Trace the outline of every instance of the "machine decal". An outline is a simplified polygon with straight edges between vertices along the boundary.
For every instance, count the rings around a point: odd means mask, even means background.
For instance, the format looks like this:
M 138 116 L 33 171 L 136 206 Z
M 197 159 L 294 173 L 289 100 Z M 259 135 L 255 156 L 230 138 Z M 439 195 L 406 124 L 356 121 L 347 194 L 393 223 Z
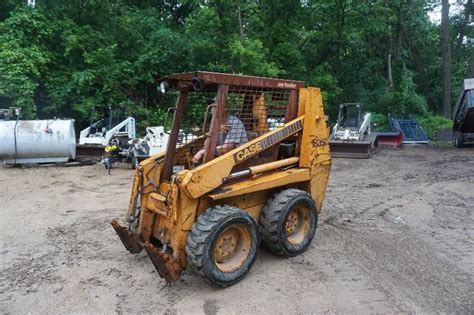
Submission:
M 296 88 L 296 84 L 294 83 L 283 82 L 282 84 L 281 82 L 276 85 L 280 88 L 287 88 L 294 89 Z
M 298 120 L 291 124 L 284 127 L 276 132 L 261 140 L 241 150 L 234 154 L 234 159 L 235 163 L 241 162 L 247 159 L 253 155 L 264 150 L 281 141 L 291 135 L 299 131 L 303 128 L 302 120 Z
M 329 143 L 324 139 L 320 138 L 316 138 L 316 137 L 311 140 L 311 142 L 313 147 L 323 147 L 327 145 Z

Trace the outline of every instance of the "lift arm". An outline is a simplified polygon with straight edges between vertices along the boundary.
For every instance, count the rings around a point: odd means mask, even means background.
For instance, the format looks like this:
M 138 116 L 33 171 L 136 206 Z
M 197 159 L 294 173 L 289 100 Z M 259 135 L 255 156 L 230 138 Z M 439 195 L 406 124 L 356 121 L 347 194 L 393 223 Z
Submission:
M 303 128 L 304 115 L 291 121 L 279 128 L 271 131 L 247 143 L 192 170 L 180 172 L 178 175 L 177 181 L 185 192 L 192 198 L 197 198 L 218 187 L 223 184 L 223 178 L 229 176 L 233 167 L 251 157 L 256 155 L 275 144 L 296 133 L 300 132 Z

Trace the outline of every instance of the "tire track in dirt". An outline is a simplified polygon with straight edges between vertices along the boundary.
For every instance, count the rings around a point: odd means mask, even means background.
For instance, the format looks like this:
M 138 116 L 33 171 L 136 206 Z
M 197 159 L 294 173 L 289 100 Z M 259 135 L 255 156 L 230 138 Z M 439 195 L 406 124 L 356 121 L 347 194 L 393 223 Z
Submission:
M 438 259 L 432 255 L 431 247 L 405 231 L 396 233 L 388 237 L 385 233 L 361 231 L 357 227 L 329 226 L 330 232 L 336 245 L 341 247 L 341 254 L 345 255 L 352 263 L 357 265 L 365 271 L 365 277 L 371 279 L 371 283 L 378 289 L 382 291 L 404 312 L 453 313 L 469 313 L 473 308 L 472 281 L 471 276 L 455 266 Z
M 287 259 L 273 256 L 262 248 L 251 272 L 242 282 L 224 290 L 214 288 L 198 277 L 185 273 L 179 282 L 169 286 L 158 276 L 146 254 L 131 255 L 123 247 L 109 223 L 114 217 L 125 215 L 132 178 L 132 171 L 118 168 L 108 177 L 100 166 L 75 168 L 21 169 L 0 169 L 0 182 L 9 183 L 0 194 L 4 213 L 1 258 L 5 263 L 0 268 L 0 313 L 36 312 L 43 313 L 192 313 L 270 313 L 473 313 L 473 219 L 474 199 L 472 195 L 474 164 L 473 151 L 448 148 L 408 147 L 401 149 L 382 149 L 369 160 L 353 160 L 335 159 L 315 241 L 307 252 L 298 257 Z
M 474 300 L 472 275 L 474 270 L 472 211 L 474 205 L 472 193 L 462 187 L 474 187 L 472 175 L 474 160 L 472 153 L 443 148 L 416 147 L 407 151 L 389 150 L 365 163 L 344 161 L 337 176 L 331 178 L 323 215 L 326 225 L 334 239 L 334 246 L 343 248 L 339 255 L 346 255 L 365 272 L 367 278 L 404 312 L 465 313 L 472 313 Z M 335 165 L 341 164 L 335 159 Z

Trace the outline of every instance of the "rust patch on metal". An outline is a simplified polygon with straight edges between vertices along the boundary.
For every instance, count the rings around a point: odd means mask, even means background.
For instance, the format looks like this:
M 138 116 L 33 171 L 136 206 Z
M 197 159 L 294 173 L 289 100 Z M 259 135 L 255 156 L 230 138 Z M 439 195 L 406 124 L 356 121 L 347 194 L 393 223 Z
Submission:
M 238 75 L 223 73 L 196 71 L 198 72 L 180 73 L 160 78 L 157 80 L 158 84 L 163 81 L 167 81 L 173 89 L 182 86 L 188 86 L 193 84 L 193 78 L 201 81 L 203 85 L 200 90 L 216 90 L 216 85 L 234 85 L 258 87 L 269 88 L 276 88 L 293 90 L 297 90 L 304 87 L 304 82 L 300 81 L 259 77 Z
M 113 220 L 111 223 L 112 227 L 113 227 L 120 238 L 123 244 L 128 251 L 133 254 L 139 253 L 142 251 L 143 247 L 141 243 L 138 235 L 127 228 L 121 225 L 117 220 Z
M 160 276 L 165 279 L 169 283 L 174 282 L 178 280 L 182 271 L 184 270 L 184 267 L 179 264 L 176 260 L 174 260 L 172 256 L 165 252 L 162 252 L 157 249 L 153 245 L 149 243 L 145 243 L 144 247 L 158 272 Z

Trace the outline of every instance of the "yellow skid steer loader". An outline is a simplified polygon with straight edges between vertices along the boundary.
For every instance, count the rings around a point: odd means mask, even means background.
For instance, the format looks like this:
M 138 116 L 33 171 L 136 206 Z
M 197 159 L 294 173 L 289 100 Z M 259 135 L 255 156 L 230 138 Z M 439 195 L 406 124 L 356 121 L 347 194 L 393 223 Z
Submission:
M 311 87 L 305 88 L 303 82 L 297 81 L 206 72 L 194 72 L 172 75 L 158 80 L 166 101 L 176 98 L 176 105 L 169 110 L 173 117 L 167 150 L 142 161 L 136 170 L 125 224 L 114 219 L 112 225 L 129 252 L 138 253 L 144 248 L 160 275 L 168 282 L 176 281 L 186 267 L 219 286 L 225 287 L 236 283 L 246 275 L 256 259 L 260 241 L 275 254 L 290 257 L 303 253 L 309 246 L 315 234 L 319 214 L 321 210 L 331 165 L 327 131 L 320 89 Z

